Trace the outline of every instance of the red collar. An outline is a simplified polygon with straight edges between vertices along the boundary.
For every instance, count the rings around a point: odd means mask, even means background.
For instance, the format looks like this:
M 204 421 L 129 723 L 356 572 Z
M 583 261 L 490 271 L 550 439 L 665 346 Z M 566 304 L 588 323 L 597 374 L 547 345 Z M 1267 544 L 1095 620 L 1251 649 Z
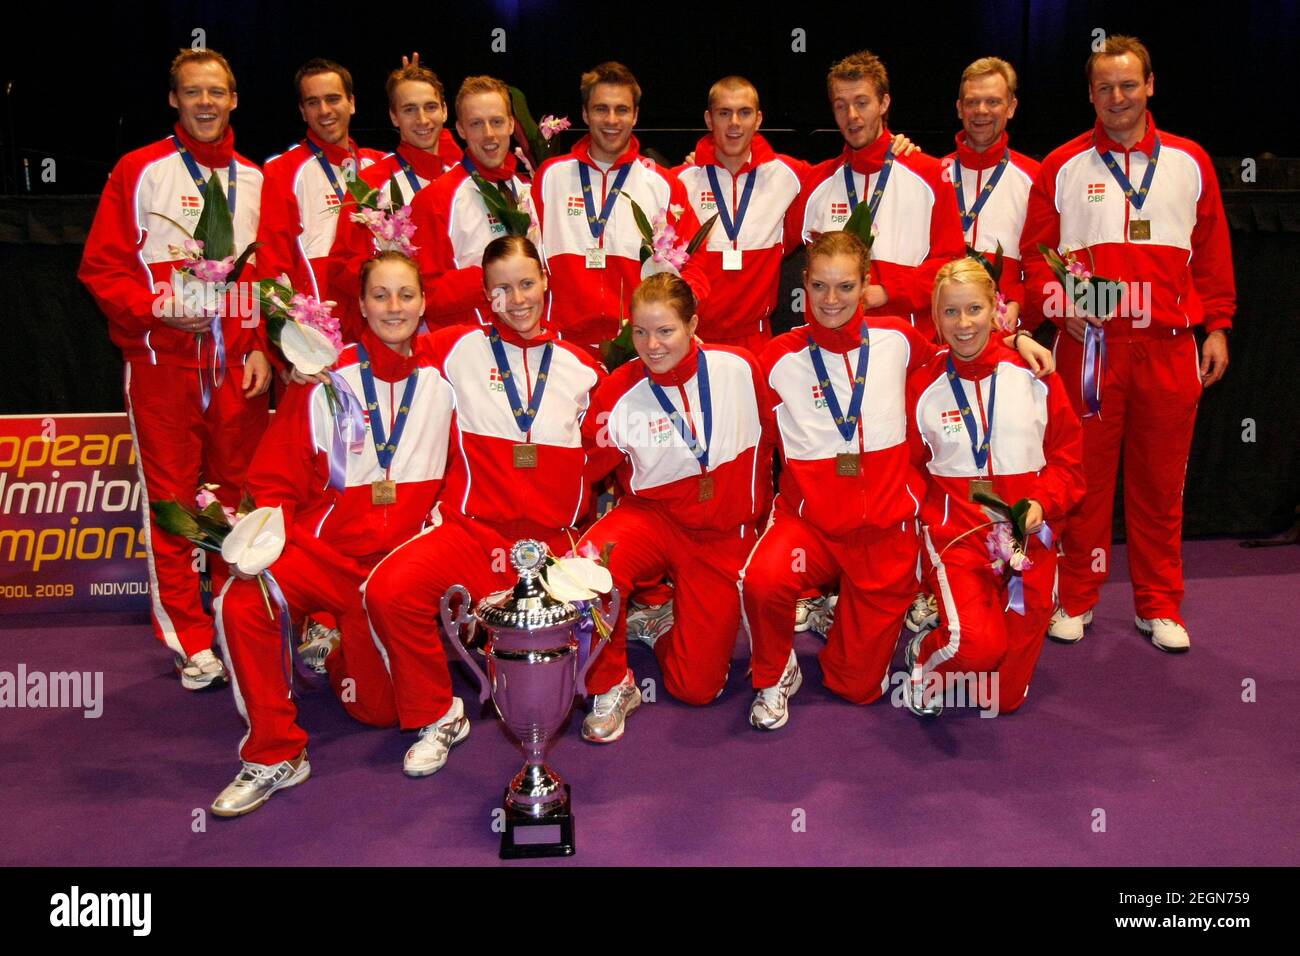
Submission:
M 699 347 L 692 339 L 688 353 L 674 366 L 666 372 L 660 373 L 653 372 L 643 364 L 646 372 L 651 380 L 661 386 L 684 386 L 696 373 L 698 369 Z
M 811 315 L 806 327 L 806 332 L 811 336 L 818 346 L 826 351 L 843 354 L 859 348 L 861 344 L 861 330 L 864 317 L 860 304 L 850 320 L 838 328 L 829 329 L 821 325 Z
M 355 159 L 357 147 L 354 141 L 349 137 L 345 146 L 327 144 L 321 140 L 309 128 L 305 141 L 309 141 L 319 147 L 323 152 L 328 162 L 335 166 L 343 166 L 348 159 Z
M 573 147 L 572 154 L 585 164 L 599 168 L 597 163 L 590 155 L 591 137 L 588 133 L 582 137 Z M 638 139 L 634 134 L 630 139 L 626 150 L 612 165 L 616 168 L 635 161 L 640 156 Z
M 450 159 L 441 153 L 435 154 L 429 153 L 409 143 L 401 142 L 398 147 L 396 152 L 408 162 L 418 177 L 431 182 L 439 177 L 451 163 L 457 162 L 460 156 Z
M 737 176 L 742 175 L 775 158 L 775 152 L 763 136 L 756 134 L 751 143 L 750 156 L 738 171 Z M 711 135 L 700 138 L 695 150 L 695 165 L 701 167 L 712 165 L 723 166 L 717 156 L 716 146 Z
M 521 349 L 526 349 L 544 345 L 548 342 L 556 340 L 556 335 L 553 329 L 549 327 L 544 318 L 537 334 L 533 338 L 525 339 L 511 327 L 492 313 L 490 321 L 492 326 L 497 332 L 502 340 Z
M 995 327 L 991 331 L 989 340 L 982 352 L 973 359 L 968 361 L 959 358 L 948 349 L 959 377 L 972 381 L 978 381 L 992 374 L 1000 362 L 1014 360 L 1017 354 L 1007 347 L 1001 340 L 1001 331 Z
M 415 345 L 412 341 L 412 355 L 403 356 L 378 339 L 367 325 L 361 330 L 360 341 L 364 346 L 370 359 L 372 372 L 377 379 L 387 382 L 398 382 L 407 378 L 416 367 Z
M 1129 149 L 1115 142 L 1108 136 L 1100 119 L 1095 122 L 1094 133 L 1095 139 L 1098 149 L 1103 152 L 1123 153 L 1137 151 L 1150 156 L 1154 143 L 1156 128 L 1153 115 L 1148 109 L 1146 116 L 1146 131 L 1141 139 Z
M 874 142 L 865 147 L 855 150 L 845 144 L 841 157 L 841 162 L 851 162 L 853 171 L 867 175 L 879 172 L 883 168 L 884 158 L 888 150 L 893 137 L 891 133 L 887 127 L 882 126 L 881 134 Z
M 461 160 L 463 156 L 463 151 L 449 130 L 445 126 L 440 134 L 437 146 L 437 154 L 444 162 L 448 168 Z
M 502 164 L 492 169 L 484 168 L 475 161 L 474 166 L 475 171 L 486 180 L 490 182 L 503 182 L 514 177 L 517 167 L 517 160 L 513 153 L 508 152 Z M 461 160 L 462 164 L 467 160 L 472 161 L 472 157 L 467 150 Z
M 229 165 L 233 157 L 234 136 L 232 127 L 228 126 L 219 140 L 209 143 L 198 142 L 177 122 L 174 127 L 175 134 L 200 165 L 212 169 Z
M 983 152 L 979 152 L 967 144 L 967 135 L 964 130 L 956 135 L 957 157 L 962 167 L 974 170 L 986 169 L 996 166 L 1008 149 L 1008 135 L 1005 130 L 1001 133 L 1000 137 Z

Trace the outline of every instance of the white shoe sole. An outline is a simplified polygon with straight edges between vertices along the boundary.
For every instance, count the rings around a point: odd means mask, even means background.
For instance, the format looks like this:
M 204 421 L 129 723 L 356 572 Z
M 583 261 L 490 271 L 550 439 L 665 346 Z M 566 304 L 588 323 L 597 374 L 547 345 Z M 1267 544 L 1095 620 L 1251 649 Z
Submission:
M 440 765 L 426 769 L 409 769 L 404 762 L 403 773 L 407 776 L 413 778 L 420 778 L 432 775 L 446 766 L 446 759 Z M 471 722 L 466 719 L 463 731 L 452 740 L 448 752 L 467 738 L 470 733 Z
M 1174 646 L 1169 646 L 1156 641 L 1154 637 L 1154 629 L 1150 628 L 1145 628 L 1135 622 L 1135 628 L 1157 648 L 1167 653 L 1174 654 L 1180 654 L 1188 652 L 1190 645 Z
M 191 678 L 181 673 L 181 683 L 183 689 L 191 691 L 203 691 L 227 685 L 229 680 L 224 668 L 221 673 L 211 676 L 197 679 Z
M 215 816 L 223 818 L 232 818 L 245 815 L 261 807 L 275 792 L 299 785 L 309 779 L 311 772 L 309 761 L 304 761 L 293 776 L 287 778 L 281 783 L 266 791 L 258 801 L 244 808 L 237 810 L 224 810 L 218 809 L 214 806 L 210 807 L 211 811 Z
M 788 723 L 789 715 L 788 701 L 795 696 L 802 685 L 802 676 L 801 669 L 797 669 L 790 691 L 787 697 L 787 706 L 784 714 L 778 722 L 766 725 L 754 722 L 751 708 L 750 723 L 754 728 L 766 731 L 773 731 L 782 728 Z
M 1082 640 L 1087 628 L 1092 622 L 1092 611 L 1090 610 L 1083 615 L 1083 625 L 1077 637 L 1075 636 L 1065 636 L 1054 633 L 1049 625 L 1047 633 L 1047 637 L 1057 643 L 1064 644 L 1076 644 Z
M 633 699 L 624 714 L 624 719 L 617 732 L 609 737 L 600 737 L 588 736 L 584 727 L 581 734 L 583 739 L 594 744 L 607 744 L 615 742 L 621 739 L 625 732 L 627 719 L 642 703 L 642 698 L 639 692 Z

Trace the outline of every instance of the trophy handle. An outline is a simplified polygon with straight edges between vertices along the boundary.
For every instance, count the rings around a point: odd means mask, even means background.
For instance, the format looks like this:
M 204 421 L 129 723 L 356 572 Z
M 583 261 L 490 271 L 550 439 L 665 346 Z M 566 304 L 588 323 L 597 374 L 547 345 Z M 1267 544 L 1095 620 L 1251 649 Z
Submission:
M 621 605 L 621 596 L 616 586 L 611 590 L 603 608 L 597 597 L 591 601 L 591 611 L 598 613 L 607 630 L 612 633 Z M 586 687 L 586 676 L 591 667 L 609 642 L 610 638 L 606 637 L 593 642 L 576 678 L 575 690 L 584 700 L 589 696 Z
M 487 676 L 465 647 L 461 637 L 461 626 L 467 626 L 472 631 L 477 622 L 470 612 L 472 601 L 470 594 L 464 586 L 457 584 L 449 588 L 440 601 L 441 618 L 450 643 L 477 679 L 480 686 L 480 704 L 486 703 L 490 695 L 490 682 Z M 460 600 L 458 609 L 453 615 L 452 602 L 457 596 Z

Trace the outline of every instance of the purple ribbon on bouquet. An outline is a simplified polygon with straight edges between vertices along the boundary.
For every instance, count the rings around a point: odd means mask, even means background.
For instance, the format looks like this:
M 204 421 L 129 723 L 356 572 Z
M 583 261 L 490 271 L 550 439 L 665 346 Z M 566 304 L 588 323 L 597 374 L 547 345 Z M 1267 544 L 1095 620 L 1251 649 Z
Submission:
M 293 624 L 287 601 L 277 581 L 270 571 L 266 570 L 260 574 L 270 599 L 276 610 L 282 640 L 282 665 L 286 686 L 291 697 L 293 690 L 293 676 L 295 672 L 310 685 L 315 686 L 318 680 L 317 675 L 304 665 L 296 652 Z
M 1087 410 L 1084 417 L 1099 414 L 1101 407 L 1101 389 L 1106 353 L 1105 330 L 1088 322 L 1085 326 L 1083 346 L 1084 350 L 1082 370 L 1082 398 Z
M 1024 616 L 1024 602 L 1023 579 L 1021 573 L 1012 571 L 1008 581 L 1008 601 L 1004 609 Z M 1045 521 L 1035 535 L 1045 548 L 1051 548 L 1053 540 L 1053 534 L 1048 524 Z
M 593 604 L 588 601 L 574 601 L 573 606 L 578 610 L 580 615 L 575 627 L 575 635 L 579 644 L 578 671 L 581 672 L 589 657 L 594 639 L 595 622 Z
M 220 388 L 224 381 L 227 370 L 227 354 L 221 316 L 212 319 L 209 329 L 212 335 L 213 347 L 213 360 L 211 385 L 204 376 L 204 370 L 200 367 L 201 410 L 205 412 L 210 405 L 212 390 Z M 202 345 L 201 337 L 198 346 L 201 360 Z
M 345 488 L 347 459 L 348 454 L 359 455 L 364 450 L 366 438 L 363 407 L 344 379 L 331 370 L 328 375 L 338 403 L 333 410 L 333 430 L 328 451 L 330 486 L 341 492 Z

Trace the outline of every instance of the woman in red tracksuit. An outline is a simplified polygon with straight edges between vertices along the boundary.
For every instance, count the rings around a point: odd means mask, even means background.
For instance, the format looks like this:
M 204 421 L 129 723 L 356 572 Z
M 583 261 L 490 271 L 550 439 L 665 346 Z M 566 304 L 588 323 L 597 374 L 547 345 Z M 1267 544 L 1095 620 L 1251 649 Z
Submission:
M 808 590 L 840 585 L 836 616 L 820 658 L 825 686 L 854 703 L 867 704 L 881 696 L 888 684 L 888 670 L 905 612 L 915 594 L 918 541 L 913 520 L 920 509 L 921 480 L 908 456 L 904 387 L 908 373 L 927 363 L 937 349 L 904 318 L 864 315 L 862 305 L 871 254 L 854 234 L 836 231 L 822 234 L 808 246 L 804 283 L 812 322 L 776 338 L 760 357 L 782 451 L 783 469 L 772 521 L 757 543 L 741 575 L 742 602 L 752 641 L 754 698 L 749 721 L 758 729 L 775 730 L 788 722 L 788 700 L 803 682 L 793 649 L 796 600 Z M 1020 346 L 1040 362 L 1051 357 L 1028 337 Z
M 1013 711 L 1023 703 L 1054 606 L 1056 552 L 1050 533 L 1083 497 L 1082 430 L 1058 376 L 1039 381 L 1014 352 L 993 338 L 996 288 L 984 267 L 970 258 L 953 261 L 939 269 L 933 295 L 933 316 L 947 347 L 909 377 L 906 390 L 913 460 L 929 474 L 922 512 L 922 552 L 927 588 L 938 597 L 940 626 L 912 637 L 907 654 L 911 678 L 904 701 L 918 716 L 937 716 L 944 704 L 938 692 L 945 684 L 979 688 L 977 702 L 995 714 Z M 971 494 L 982 487 L 1010 504 L 1028 498 L 1026 556 L 1030 564 L 1011 591 L 1023 589 L 1022 607 L 1017 611 L 1008 592 L 1009 568 L 992 569 L 987 515 Z
M 256 453 L 247 478 L 247 489 L 257 506 L 279 506 L 284 512 L 288 542 L 269 570 L 284 595 L 293 623 L 317 611 L 332 614 L 341 625 L 341 643 L 324 658 L 330 681 L 350 715 L 367 724 L 389 726 L 397 722 L 391 679 L 371 636 L 361 601 L 361 584 L 380 558 L 420 529 L 442 489 L 454 409 L 452 390 L 435 367 L 413 347 L 424 305 L 417 265 L 399 252 L 387 252 L 370 261 L 362 272 L 361 312 L 367 322 L 359 342 L 344 349 L 333 369 L 366 406 L 366 439 L 357 454 L 342 447 L 342 490 L 331 479 L 330 451 L 336 439 L 325 383 L 311 380 L 291 385 Z M 235 816 L 255 810 L 278 789 L 295 785 L 308 778 L 307 733 L 297 724 L 279 622 L 270 616 L 258 581 L 235 576 L 215 601 L 218 629 L 233 676 L 237 703 L 250 728 L 239 749 L 244 768 L 211 806 L 218 816 Z
M 440 504 L 438 523 L 395 550 L 377 566 L 364 587 L 364 602 L 375 634 L 388 655 L 402 727 L 419 727 L 464 712 L 461 699 L 453 696 L 438 621 L 439 600 L 453 584 L 463 584 L 476 600 L 517 580 L 507 555 L 520 538 L 544 540 L 555 554 L 571 549 L 570 529 L 590 510 L 581 427 L 591 394 L 604 375 L 587 351 L 559 340 L 543 320 L 547 305 L 546 280 L 537 248 L 525 237 L 503 235 L 486 245 L 482 263 L 486 297 L 491 305 L 491 324 L 445 328 L 421 339 L 421 350 L 454 390 L 457 416 L 452 441 L 454 460 Z M 430 772 L 436 753 L 420 754 L 413 747 L 405 771 L 414 777 Z
M 598 551 L 611 543 L 610 570 L 619 593 L 629 594 L 669 576 L 675 581 L 673 628 L 653 643 L 668 692 L 690 704 L 705 705 L 716 698 L 724 688 L 740 623 L 738 573 L 753 546 L 755 523 L 771 503 L 771 408 L 757 397 L 765 393 L 761 371 L 750 352 L 730 347 L 697 344 L 693 338 L 698 322 L 695 298 L 688 283 L 672 273 L 658 273 L 641 283 L 632 296 L 632 334 L 639 358 L 620 367 L 597 390 L 583 428 L 595 477 L 616 467 L 625 496 L 582 537 Z M 640 693 L 627 662 L 627 622 L 621 612 L 611 640 L 586 680 L 595 697 L 582 729 L 585 740 L 610 744 L 623 735 L 625 717 L 641 703 Z

